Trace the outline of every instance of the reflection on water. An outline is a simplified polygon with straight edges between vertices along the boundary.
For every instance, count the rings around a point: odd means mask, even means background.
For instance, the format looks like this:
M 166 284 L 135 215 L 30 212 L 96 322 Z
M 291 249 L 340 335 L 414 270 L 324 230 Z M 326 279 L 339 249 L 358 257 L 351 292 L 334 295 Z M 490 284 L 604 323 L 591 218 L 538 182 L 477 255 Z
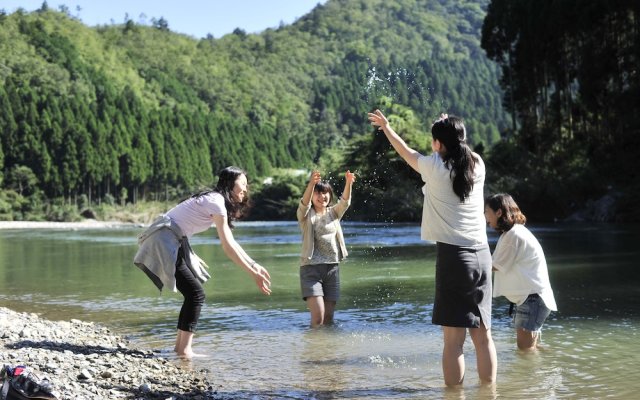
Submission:
M 344 223 L 350 259 L 341 265 L 342 297 L 338 305 L 335 327 L 311 331 L 308 327 L 308 312 L 300 298 L 297 263 L 301 240 L 295 222 L 278 223 L 241 223 L 234 233 L 247 251 L 269 269 L 273 279 L 273 296 L 262 296 L 247 275 L 225 258 L 213 231 L 196 236 L 192 246 L 212 267 L 213 280 L 205 285 L 207 298 L 194 349 L 209 356 L 192 362 L 191 367 L 208 370 L 220 394 L 233 398 L 346 399 L 353 398 L 404 399 L 485 399 L 504 398 L 567 399 L 634 398 L 640 387 L 640 374 L 637 370 L 640 350 L 638 315 L 640 308 L 639 230 L 633 226 L 553 226 L 532 227 L 547 253 L 550 275 L 560 310 L 551 316 L 542 334 L 543 350 L 533 354 L 518 353 L 504 298 L 494 300 L 493 331 L 499 358 L 498 384 L 493 387 L 478 384 L 474 351 L 469 339 L 465 347 L 467 374 L 463 389 L 444 389 L 441 375 L 441 329 L 431 324 L 435 256 L 433 244 L 420 242 L 418 225 Z M 160 293 L 131 262 L 139 229 L 121 228 L 105 230 L 0 230 L 0 305 L 23 311 L 38 312 L 51 319 L 81 318 L 102 322 L 167 355 L 171 354 L 181 296 L 173 293 Z M 497 237 L 490 231 L 490 241 L 493 246 Z

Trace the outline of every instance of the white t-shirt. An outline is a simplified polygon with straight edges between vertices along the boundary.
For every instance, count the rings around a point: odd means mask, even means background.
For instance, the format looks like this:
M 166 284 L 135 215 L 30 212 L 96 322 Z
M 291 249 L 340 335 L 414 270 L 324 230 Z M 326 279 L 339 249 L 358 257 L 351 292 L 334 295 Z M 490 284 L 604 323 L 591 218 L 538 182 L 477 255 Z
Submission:
M 421 230 L 421 239 L 435 241 L 460 246 L 475 246 L 487 243 L 486 226 L 486 221 L 484 217 L 484 203 L 483 190 L 485 175 L 485 167 L 481 158 L 474 153 L 477 160 L 474 172 L 474 185 L 469 197 L 463 203 L 453 190 L 451 172 L 445 165 L 438 153 L 435 152 L 428 156 L 419 156 L 418 161 L 418 169 L 425 184 L 422 189 L 424 196 L 424 200 Z
M 168 211 L 166 215 L 170 217 L 182 230 L 185 236 L 190 237 L 195 234 L 202 232 L 210 228 L 213 224 L 212 216 L 217 215 L 227 216 L 227 213 L 223 196 L 216 192 L 211 192 L 196 198 L 190 198 L 176 205 L 175 207 Z
M 514 224 L 510 230 L 502 234 L 499 238 L 492 256 L 493 266 L 496 270 L 493 285 L 493 297 L 505 296 L 510 302 L 521 305 L 530 294 L 539 294 L 547 307 L 553 311 L 557 310 L 556 304 L 550 284 L 545 256 L 542 248 L 535 236 L 522 224 Z

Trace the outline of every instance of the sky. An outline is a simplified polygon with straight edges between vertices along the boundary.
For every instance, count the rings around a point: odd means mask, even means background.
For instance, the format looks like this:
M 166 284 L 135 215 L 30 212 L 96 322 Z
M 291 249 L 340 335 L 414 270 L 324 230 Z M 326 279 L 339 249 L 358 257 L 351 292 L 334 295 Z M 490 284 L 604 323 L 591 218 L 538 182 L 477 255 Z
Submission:
M 162 17 L 168 22 L 170 31 L 186 34 L 198 38 L 203 38 L 210 34 L 217 38 L 232 32 L 238 27 L 249 33 L 258 33 L 268 28 L 277 28 L 281 23 L 290 24 L 310 11 L 318 4 L 324 4 L 328 0 L 180 0 L 176 1 L 164 0 L 47 0 L 50 9 L 59 10 L 59 5 L 65 5 L 72 16 L 78 17 L 88 26 L 124 23 L 127 15 L 132 21 L 149 25 L 152 18 L 158 19 Z M 4 9 L 6 13 L 12 13 L 20 7 L 30 12 L 40 8 L 44 0 L 0 0 L 0 9 Z

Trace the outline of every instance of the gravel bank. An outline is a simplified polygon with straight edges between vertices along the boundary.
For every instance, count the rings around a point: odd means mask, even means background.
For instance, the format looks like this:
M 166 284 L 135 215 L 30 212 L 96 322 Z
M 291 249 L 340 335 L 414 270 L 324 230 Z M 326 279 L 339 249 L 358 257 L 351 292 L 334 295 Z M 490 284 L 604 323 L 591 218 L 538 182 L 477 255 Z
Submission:
M 60 399 L 221 399 L 206 378 L 206 370 L 192 371 L 188 362 L 166 359 L 152 351 L 138 348 L 124 338 L 97 324 L 75 320 L 54 322 L 43 319 L 34 314 L 15 312 L 9 309 L 0 307 L 0 365 L 23 365 L 29 367 L 40 379 L 48 378 L 54 388 L 53 393 Z

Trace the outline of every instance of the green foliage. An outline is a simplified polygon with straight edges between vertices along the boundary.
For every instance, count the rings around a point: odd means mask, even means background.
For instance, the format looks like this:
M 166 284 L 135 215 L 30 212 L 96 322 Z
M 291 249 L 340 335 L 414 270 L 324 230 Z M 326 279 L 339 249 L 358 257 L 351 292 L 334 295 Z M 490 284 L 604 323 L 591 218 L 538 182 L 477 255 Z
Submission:
M 31 169 L 25 166 L 17 165 L 9 172 L 7 182 L 9 188 L 14 190 L 21 196 L 31 194 L 37 190 L 37 182 L 39 181 Z
M 275 174 L 268 182 L 260 184 L 252 185 L 252 190 L 257 194 L 251 198 L 252 206 L 250 218 L 256 220 L 285 220 L 295 218 L 296 211 L 297 207 L 307 183 L 308 173 L 301 174 L 282 171 Z
M 124 24 L 89 28 L 70 16 L 64 5 L 58 13 L 44 4 L 36 13 L 22 11 L 0 16 L 0 169 L 6 187 L 8 174 L 16 166 L 28 167 L 38 179 L 37 188 L 48 198 L 62 198 L 68 204 L 85 194 L 89 203 L 109 195 L 123 204 L 167 196 L 170 190 L 188 192 L 200 186 L 211 186 L 218 170 L 227 165 L 240 165 L 252 176 L 268 176 L 272 170 L 324 165 L 329 169 L 344 161 L 351 145 L 357 145 L 366 129 L 366 113 L 382 95 L 407 110 L 401 118 L 425 125 L 443 111 L 461 115 L 467 118 L 471 142 L 492 145 L 506 123 L 500 104 L 497 69 L 481 52 L 479 39 L 486 0 L 462 2 L 451 0 L 329 0 L 292 24 L 255 35 L 238 30 L 217 40 L 210 36 L 199 40 L 171 32 L 169 22 L 162 17 L 145 26 L 127 19 Z M 294 193 L 285 186 L 263 188 L 286 203 Z M 370 170 L 370 166 L 353 164 L 353 169 Z M 68 213 L 58 211 L 49 214 L 56 218 Z
M 45 216 L 46 220 L 50 221 L 59 222 L 71 222 L 78 221 L 82 219 L 80 215 L 76 206 L 72 204 L 55 202 L 48 206 L 46 212 Z
M 9 221 L 14 220 L 14 210 L 20 210 L 22 207 L 21 201 L 22 197 L 17 192 L 13 191 L 6 190 L 2 190 L 0 193 L 0 220 L 7 220 Z M 18 215 L 18 216 L 20 220 L 21 215 Z
M 372 129 L 371 133 L 361 135 L 352 139 L 340 171 L 349 170 L 356 173 L 357 179 L 353 191 L 351 218 L 360 220 L 394 222 L 419 221 L 422 207 L 421 179 L 393 149 L 382 132 Z M 391 124 L 409 146 L 426 155 L 431 149 L 430 135 L 425 130 L 425 125 L 419 121 L 411 109 L 397 104 L 392 104 L 388 98 L 382 98 L 379 102 L 380 107 L 386 114 Z

